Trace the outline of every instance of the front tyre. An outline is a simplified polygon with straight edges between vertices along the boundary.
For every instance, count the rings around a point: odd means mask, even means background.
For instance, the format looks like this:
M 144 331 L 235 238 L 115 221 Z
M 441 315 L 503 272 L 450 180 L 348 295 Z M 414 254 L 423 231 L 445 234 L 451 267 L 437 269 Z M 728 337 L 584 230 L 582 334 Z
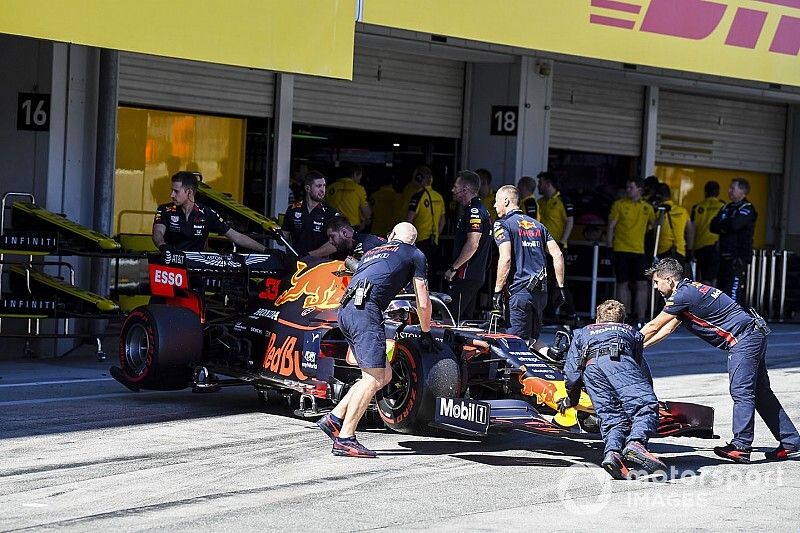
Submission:
M 450 348 L 441 344 L 439 353 L 424 353 L 416 339 L 404 339 L 396 342 L 392 364 L 392 382 L 376 394 L 378 411 L 386 426 L 395 431 L 408 434 L 422 434 L 432 431 L 428 424 L 433 421 L 436 397 L 457 397 L 460 392 L 460 371 L 458 361 Z
M 178 390 L 188 387 L 192 381 L 191 363 L 199 361 L 203 351 L 203 332 L 198 316 L 186 308 L 163 305 L 150 305 L 137 308 L 129 314 L 122 327 L 119 350 L 121 371 L 121 376 L 129 385 L 138 389 L 161 390 Z

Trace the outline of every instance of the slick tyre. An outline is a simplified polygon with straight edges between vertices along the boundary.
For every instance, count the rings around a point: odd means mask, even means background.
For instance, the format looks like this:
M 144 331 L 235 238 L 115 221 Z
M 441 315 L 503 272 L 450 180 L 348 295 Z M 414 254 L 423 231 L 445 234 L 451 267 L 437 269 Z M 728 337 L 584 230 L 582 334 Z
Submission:
M 203 350 L 203 331 L 198 317 L 191 311 L 184 308 L 164 305 L 150 305 L 137 308 L 130 313 L 124 323 L 121 331 L 119 352 L 122 377 L 136 388 L 154 390 L 178 390 L 188 387 L 192 381 L 191 363 L 199 361 Z
M 432 432 L 429 422 L 433 421 L 436 397 L 458 397 L 460 390 L 460 371 L 458 361 L 449 347 L 441 344 L 439 353 L 424 353 L 416 340 L 404 339 L 395 344 L 392 366 L 393 375 L 391 383 L 376 395 L 378 411 L 386 426 L 395 431 L 408 434 L 423 434 Z

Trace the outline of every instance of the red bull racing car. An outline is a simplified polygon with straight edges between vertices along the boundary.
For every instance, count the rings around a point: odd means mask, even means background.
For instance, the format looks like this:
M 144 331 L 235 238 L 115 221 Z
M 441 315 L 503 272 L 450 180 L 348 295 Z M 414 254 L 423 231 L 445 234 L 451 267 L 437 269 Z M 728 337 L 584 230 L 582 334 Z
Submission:
M 149 256 L 151 303 L 132 311 L 122 327 L 119 346 L 120 366 L 110 369 L 113 377 L 130 389 L 215 391 L 227 386 L 250 385 L 264 398 L 276 392 L 296 401 L 298 416 L 319 417 L 331 409 L 361 375 L 337 326 L 336 310 L 350 278 L 342 261 L 288 258 L 278 251 L 266 254 L 224 254 L 208 252 L 171 252 Z M 579 406 L 560 416 L 555 409 L 557 400 L 566 394 L 558 363 L 533 354 L 522 339 L 477 326 L 455 324 L 440 295 L 434 295 L 433 336 L 442 343 L 437 353 L 424 353 L 416 339 L 421 336 L 412 295 L 399 295 L 386 312 L 387 353 L 393 369 L 393 381 L 376 396 L 372 409 L 389 429 L 405 433 L 426 433 L 434 427 L 472 435 L 483 435 L 490 431 L 516 429 L 550 435 L 593 433 L 600 431 L 589 398 L 583 393 Z M 688 403 L 660 402 L 660 435 L 713 437 L 713 408 Z M 569 343 L 568 336 L 557 336 L 563 350 Z

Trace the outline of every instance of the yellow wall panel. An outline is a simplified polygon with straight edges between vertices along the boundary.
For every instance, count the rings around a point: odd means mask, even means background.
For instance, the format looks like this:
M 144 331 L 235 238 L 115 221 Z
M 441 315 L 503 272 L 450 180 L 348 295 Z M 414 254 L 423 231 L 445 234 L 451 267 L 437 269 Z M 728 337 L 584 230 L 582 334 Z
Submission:
M 241 119 L 123 107 L 118 110 L 117 159 L 115 179 L 114 233 L 151 233 L 153 215 L 157 206 L 170 200 L 171 176 L 180 169 L 202 172 L 204 182 L 218 190 L 231 194 L 234 199 L 241 201 L 243 192 L 243 167 L 246 121 Z

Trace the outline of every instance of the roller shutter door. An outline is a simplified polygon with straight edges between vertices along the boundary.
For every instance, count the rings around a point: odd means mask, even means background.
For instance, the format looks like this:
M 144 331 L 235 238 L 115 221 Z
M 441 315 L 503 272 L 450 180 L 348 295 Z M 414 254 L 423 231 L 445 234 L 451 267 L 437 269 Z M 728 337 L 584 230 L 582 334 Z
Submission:
M 459 61 L 363 48 L 359 48 L 354 55 L 354 72 L 352 81 L 300 76 L 295 77 L 294 100 L 294 122 L 364 130 L 455 138 L 461 138 L 463 103 L 464 63 Z
M 641 155 L 642 123 L 644 90 L 643 86 L 576 75 L 559 70 L 557 65 L 554 74 L 550 122 L 550 147 L 595 153 L 637 156 Z
M 271 117 L 273 113 L 274 73 L 260 70 L 131 53 L 121 52 L 119 67 L 119 104 L 203 113 L 253 117 Z
M 661 91 L 658 120 L 657 141 L 657 162 L 774 173 L 783 173 L 785 133 L 787 109 L 785 105 L 751 102 L 665 91 Z

